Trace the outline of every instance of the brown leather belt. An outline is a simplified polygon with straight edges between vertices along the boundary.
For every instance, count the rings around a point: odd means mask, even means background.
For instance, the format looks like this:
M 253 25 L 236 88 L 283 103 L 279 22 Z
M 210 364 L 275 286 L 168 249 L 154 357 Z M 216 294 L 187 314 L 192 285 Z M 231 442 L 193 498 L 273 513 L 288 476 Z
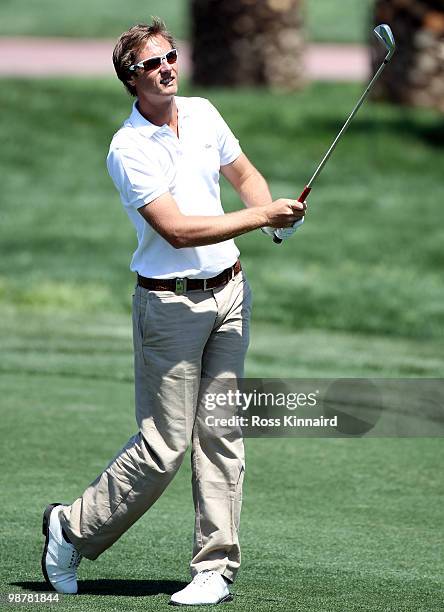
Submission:
M 238 259 L 235 264 L 214 277 L 206 279 L 195 279 L 183 278 L 165 279 L 147 278 L 137 274 L 137 284 L 146 289 L 154 291 L 172 291 L 177 294 L 181 294 L 187 291 L 198 290 L 208 290 L 225 285 L 241 271 L 241 264 Z

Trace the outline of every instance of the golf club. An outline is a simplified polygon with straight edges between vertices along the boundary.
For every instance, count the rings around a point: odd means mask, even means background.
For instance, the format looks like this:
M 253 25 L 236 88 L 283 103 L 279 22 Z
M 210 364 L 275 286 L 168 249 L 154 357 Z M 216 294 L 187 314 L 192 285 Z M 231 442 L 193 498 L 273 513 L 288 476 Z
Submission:
M 387 50 L 387 53 L 382 63 L 369 83 L 366 89 L 357 103 L 326 153 L 316 169 L 313 175 L 305 187 L 298 199 L 299 202 L 304 202 L 309 195 L 313 184 L 321 172 L 334 150 L 339 141 L 347 129 L 352 120 L 367 97 L 374 84 L 395 52 L 395 42 L 393 34 L 390 27 L 386 24 L 380 24 L 374 30 L 374 34 Z M 273 240 L 276 244 L 280 244 L 285 236 L 285 229 L 276 229 Z

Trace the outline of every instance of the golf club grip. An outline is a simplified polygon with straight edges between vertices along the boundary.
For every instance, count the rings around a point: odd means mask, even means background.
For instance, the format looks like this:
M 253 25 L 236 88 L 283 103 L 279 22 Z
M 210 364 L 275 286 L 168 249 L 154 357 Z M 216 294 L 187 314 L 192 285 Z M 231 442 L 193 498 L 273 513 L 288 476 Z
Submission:
M 311 187 L 305 186 L 304 190 L 302 192 L 299 197 L 297 201 L 303 203 L 308 197 L 311 191 Z M 273 237 L 273 242 L 276 244 L 280 244 L 282 243 L 282 239 L 281 239 L 276 236 Z

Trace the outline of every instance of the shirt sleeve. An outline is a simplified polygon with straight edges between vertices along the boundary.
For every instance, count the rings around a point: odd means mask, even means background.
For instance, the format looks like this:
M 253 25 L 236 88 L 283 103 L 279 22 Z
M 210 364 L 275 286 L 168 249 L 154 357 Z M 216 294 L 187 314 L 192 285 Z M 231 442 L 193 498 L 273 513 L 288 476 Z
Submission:
M 158 163 L 154 160 L 150 160 L 143 152 L 136 148 L 115 148 L 110 150 L 107 159 L 107 163 L 108 171 L 116 187 L 120 194 L 124 206 L 137 209 L 149 203 L 161 195 L 165 193 L 169 192 L 169 187 Z
M 238 139 L 234 135 L 227 124 L 218 111 L 208 100 L 207 102 L 216 130 L 220 159 L 220 166 L 226 165 L 234 161 L 242 152 Z

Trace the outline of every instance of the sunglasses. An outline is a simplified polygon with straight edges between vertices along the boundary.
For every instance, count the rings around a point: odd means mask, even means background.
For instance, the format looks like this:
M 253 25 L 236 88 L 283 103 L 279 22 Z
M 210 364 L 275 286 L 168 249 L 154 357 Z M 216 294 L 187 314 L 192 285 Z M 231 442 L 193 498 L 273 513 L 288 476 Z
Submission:
M 178 49 L 172 49 L 163 55 L 150 58 L 143 60 L 136 64 L 131 65 L 129 68 L 130 71 L 135 71 L 138 67 L 146 71 L 150 71 L 159 68 L 164 60 L 169 64 L 173 64 L 177 61 L 178 53 Z

